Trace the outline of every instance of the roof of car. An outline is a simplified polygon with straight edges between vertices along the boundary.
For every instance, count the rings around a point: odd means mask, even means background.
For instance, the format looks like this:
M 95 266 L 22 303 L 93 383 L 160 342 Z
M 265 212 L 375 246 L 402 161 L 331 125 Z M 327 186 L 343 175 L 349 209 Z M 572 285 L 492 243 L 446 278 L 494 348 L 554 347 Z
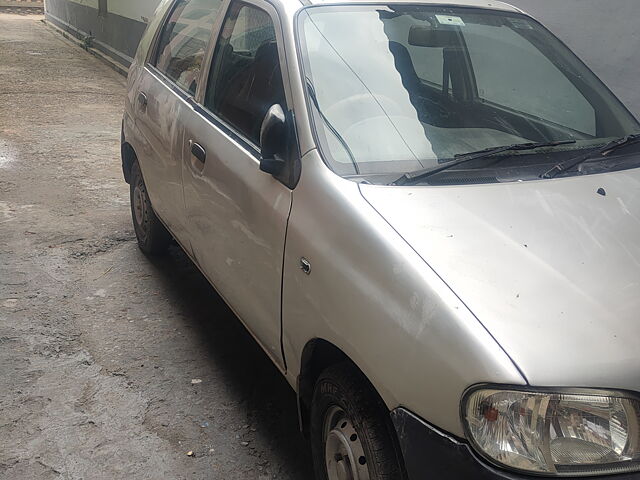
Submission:
M 301 0 L 302 3 L 309 4 L 341 4 L 364 3 L 415 3 L 447 6 L 468 7 L 484 8 L 498 10 L 520 12 L 521 10 L 509 4 L 500 1 L 484 0 L 455 0 L 457 1 L 448 0 L 364 0 Z

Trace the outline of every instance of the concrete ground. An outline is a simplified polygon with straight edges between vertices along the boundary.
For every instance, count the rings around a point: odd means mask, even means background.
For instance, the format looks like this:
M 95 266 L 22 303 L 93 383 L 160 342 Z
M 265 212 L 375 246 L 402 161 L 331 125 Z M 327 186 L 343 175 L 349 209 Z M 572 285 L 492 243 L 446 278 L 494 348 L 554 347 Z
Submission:
M 150 261 L 138 251 L 129 218 L 128 188 L 121 176 L 119 154 L 119 131 L 125 85 L 124 78 L 44 26 L 38 16 L 0 14 L 0 479 L 188 479 L 311 479 L 309 449 L 298 433 L 294 393 L 253 340 L 193 266 L 176 247 L 168 258 Z
M 0 13 L 27 14 L 44 14 L 44 0 L 0 0 Z

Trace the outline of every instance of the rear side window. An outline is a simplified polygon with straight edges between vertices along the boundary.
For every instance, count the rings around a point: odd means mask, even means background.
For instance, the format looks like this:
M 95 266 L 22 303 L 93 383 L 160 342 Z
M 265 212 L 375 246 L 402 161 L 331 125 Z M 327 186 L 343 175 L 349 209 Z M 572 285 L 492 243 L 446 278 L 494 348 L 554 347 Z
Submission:
M 285 98 L 274 25 L 270 15 L 263 10 L 247 4 L 237 3 L 231 6 L 223 27 L 221 37 L 216 48 L 204 105 L 211 111 L 226 121 L 254 143 L 258 144 L 261 124 L 268 109 L 275 104 L 281 104 L 285 109 Z
M 180 87 L 193 95 L 196 91 L 205 50 L 208 44 L 216 17 L 222 4 L 222 0 L 178 0 L 170 13 L 161 33 L 158 45 L 155 66 L 159 70 Z

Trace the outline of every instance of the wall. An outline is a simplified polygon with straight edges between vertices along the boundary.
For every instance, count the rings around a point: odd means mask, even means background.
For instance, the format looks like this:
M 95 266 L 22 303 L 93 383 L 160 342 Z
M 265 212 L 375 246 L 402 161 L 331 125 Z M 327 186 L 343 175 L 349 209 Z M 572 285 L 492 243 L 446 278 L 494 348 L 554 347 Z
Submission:
M 48 21 L 79 38 L 92 37 L 92 45 L 123 65 L 128 66 L 135 54 L 136 48 L 148 21 L 160 0 L 45 0 L 45 16 Z
M 572 48 L 628 107 L 640 119 L 640 111 L 640 30 L 638 23 L 640 16 L 640 0 L 511 0 L 510 3 L 519 7 L 539 20 Z
M 640 119 L 640 91 L 638 77 L 640 73 L 640 29 L 636 26 L 640 15 L 640 0 L 511 0 L 511 3 L 523 9 L 537 18 L 570 46 L 623 101 Z M 134 54 L 139 40 L 145 28 L 145 22 L 152 14 L 159 0 L 44 0 L 47 19 L 58 26 L 74 33 L 81 38 L 87 35 L 95 36 L 95 46 L 127 67 Z M 98 14 L 100 2 L 107 6 L 105 15 Z

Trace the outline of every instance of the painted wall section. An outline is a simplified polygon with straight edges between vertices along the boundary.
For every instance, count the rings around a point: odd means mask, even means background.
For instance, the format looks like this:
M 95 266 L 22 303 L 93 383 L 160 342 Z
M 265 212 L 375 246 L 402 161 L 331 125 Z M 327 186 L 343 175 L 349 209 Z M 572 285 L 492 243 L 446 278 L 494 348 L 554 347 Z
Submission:
M 98 9 L 99 5 L 99 0 L 68 0 L 71 2 L 79 4 L 85 6 L 93 8 Z
M 506 0 L 510 3 L 518 7 L 535 17 L 560 38 L 598 75 L 636 116 L 640 119 L 640 91 L 638 78 L 640 74 L 640 30 L 638 23 L 640 16 L 640 0 Z
M 119 16 L 145 22 L 152 16 L 160 0 L 107 0 L 107 7 L 109 12 Z
M 146 21 L 152 14 L 159 0 L 106 0 L 107 11 L 99 12 L 100 0 L 45 0 L 45 16 L 46 20 L 80 39 L 90 38 L 93 46 L 127 68 L 131 62 L 137 48 L 138 43 L 146 27 Z
M 107 0 L 107 6 L 108 12 L 131 19 L 141 21 L 142 17 L 148 19 L 153 13 L 159 2 L 159 0 Z M 66 1 L 93 8 L 97 10 L 99 6 L 99 0 L 68 0 Z

